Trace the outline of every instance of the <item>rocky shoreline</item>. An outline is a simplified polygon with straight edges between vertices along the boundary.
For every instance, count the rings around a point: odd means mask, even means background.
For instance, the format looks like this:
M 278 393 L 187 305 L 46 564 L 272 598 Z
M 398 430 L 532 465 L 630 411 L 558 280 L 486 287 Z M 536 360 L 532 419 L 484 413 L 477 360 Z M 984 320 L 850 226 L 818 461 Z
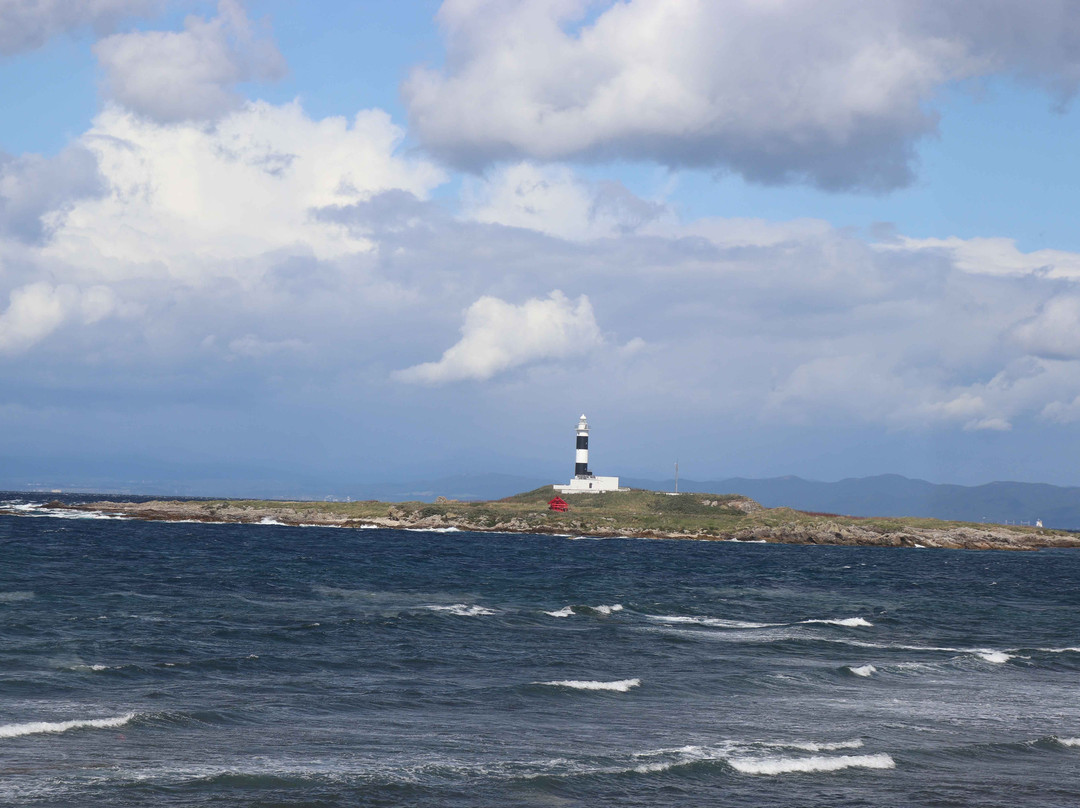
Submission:
M 280 505 L 175 500 L 159 500 L 144 502 L 103 501 L 84 504 L 48 503 L 49 508 L 96 512 L 142 520 L 367 528 L 375 527 L 397 529 L 551 534 L 558 535 L 577 534 L 601 538 L 614 537 L 753 542 L 792 544 L 990 550 L 1027 550 L 1080 547 L 1080 535 L 1051 530 L 942 522 L 932 527 L 840 517 L 823 517 L 782 509 L 758 509 L 755 513 L 791 513 L 791 518 L 767 524 L 753 522 L 751 513 L 744 524 L 729 529 L 699 530 L 644 529 L 611 523 L 601 526 L 573 517 L 550 522 L 545 514 L 508 515 L 503 519 L 479 519 L 460 514 L 429 513 L 417 503 L 398 504 L 378 503 L 385 515 L 367 514 L 357 517 L 309 503 L 300 508 L 285 502 Z

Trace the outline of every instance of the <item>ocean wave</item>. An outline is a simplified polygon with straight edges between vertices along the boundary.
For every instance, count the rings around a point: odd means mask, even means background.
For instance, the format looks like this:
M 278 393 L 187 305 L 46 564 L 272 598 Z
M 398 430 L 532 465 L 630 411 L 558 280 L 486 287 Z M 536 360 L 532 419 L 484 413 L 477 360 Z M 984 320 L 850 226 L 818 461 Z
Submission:
M 731 757 L 727 761 L 732 767 L 741 773 L 771 776 L 794 773 L 832 772 L 850 768 L 889 769 L 895 768 L 895 762 L 890 755 L 882 753 L 869 755 L 848 755 L 831 757 L 823 756 L 799 757 L 749 758 Z
M 592 691 L 604 691 L 627 692 L 633 688 L 639 687 L 642 682 L 639 678 L 612 681 L 572 680 L 562 680 L 533 683 L 540 685 Z
M 1015 656 L 1004 652 L 991 649 L 978 649 L 973 652 L 985 661 L 994 664 L 1003 664 L 1007 662 Z
M 872 623 L 861 617 L 857 617 L 837 619 L 807 619 L 798 621 L 780 622 L 759 622 L 698 616 L 666 615 L 646 615 L 647 619 L 658 622 L 674 624 L 692 624 L 710 627 L 736 629 L 751 629 L 774 628 L 789 626 L 817 624 L 844 627 L 873 627 Z
M 810 752 L 819 752 L 834 751 L 863 748 L 864 742 L 860 739 L 853 739 L 844 741 L 828 742 L 800 741 L 778 742 L 766 742 L 761 745 L 768 748 L 793 749 Z
M 691 624 L 722 628 L 743 629 L 750 629 L 776 627 L 786 625 L 781 623 L 762 623 L 706 617 L 667 615 L 646 615 L 647 619 L 658 622 L 676 624 Z
M 459 616 L 466 616 L 470 617 L 491 615 L 498 614 L 497 610 L 491 609 L 477 605 L 472 605 L 461 603 L 450 605 L 427 605 L 424 608 L 434 611 L 447 613 Z
M 877 668 L 871 664 L 865 664 L 860 666 L 845 666 L 848 671 L 853 674 L 860 677 L 869 677 L 877 672 Z
M 609 615 L 623 610 L 624 607 L 620 604 L 617 603 L 612 605 L 602 605 L 586 607 L 602 615 Z
M 0 725 L 0 738 L 10 738 L 33 734 L 52 733 L 59 733 L 75 729 L 90 728 L 111 728 L 125 725 L 135 717 L 136 713 L 130 713 L 122 716 L 94 719 L 79 719 L 60 722 L 32 722 L 16 724 Z
M 35 598 L 35 593 L 27 590 L 17 591 L 0 592 L 0 603 L 6 603 L 19 602 L 29 600 Z
M 1067 747 L 1076 747 L 1080 746 L 1080 738 L 1072 737 L 1064 738 L 1060 737 L 1053 738 L 1060 744 Z
M 566 606 L 561 609 L 553 611 L 545 611 L 544 614 L 558 618 L 566 618 L 574 615 L 575 613 L 571 606 Z
M 23 503 L 21 504 L 3 506 L 8 512 L 12 512 L 16 515 L 32 517 L 49 517 L 63 519 L 92 519 L 125 520 L 131 518 L 123 515 L 109 514 L 98 511 L 73 511 L 65 509 L 56 509 L 48 508 L 38 503 Z

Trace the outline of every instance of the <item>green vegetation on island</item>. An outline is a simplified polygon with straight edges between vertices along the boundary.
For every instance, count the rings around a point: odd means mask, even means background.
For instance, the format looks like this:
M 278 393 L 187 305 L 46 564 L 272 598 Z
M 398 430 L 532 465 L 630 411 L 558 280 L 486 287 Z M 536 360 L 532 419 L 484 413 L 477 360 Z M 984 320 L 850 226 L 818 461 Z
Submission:
M 352 502 L 296 502 L 253 500 L 158 500 L 140 503 L 102 502 L 53 506 L 100 511 L 145 519 L 360 527 L 373 525 L 388 528 L 443 529 L 616 537 L 751 541 L 775 543 L 976 549 L 1030 549 L 1080 546 L 1080 537 L 1070 533 L 1040 528 L 942 521 L 928 518 L 869 518 L 805 512 L 784 508 L 765 508 L 749 498 L 735 494 L 670 493 L 636 490 L 565 496 L 569 512 L 550 511 L 548 503 L 556 493 L 548 486 L 496 501 L 457 501 L 440 499 L 433 503 L 364 501 Z

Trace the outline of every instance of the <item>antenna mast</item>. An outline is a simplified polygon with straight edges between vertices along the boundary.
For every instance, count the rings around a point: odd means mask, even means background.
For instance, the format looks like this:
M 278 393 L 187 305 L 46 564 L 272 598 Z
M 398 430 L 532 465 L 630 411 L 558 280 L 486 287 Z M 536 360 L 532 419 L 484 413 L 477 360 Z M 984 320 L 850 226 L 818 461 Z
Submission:
M 676 459 L 675 464 L 675 482 L 674 493 L 678 494 L 678 462 Z

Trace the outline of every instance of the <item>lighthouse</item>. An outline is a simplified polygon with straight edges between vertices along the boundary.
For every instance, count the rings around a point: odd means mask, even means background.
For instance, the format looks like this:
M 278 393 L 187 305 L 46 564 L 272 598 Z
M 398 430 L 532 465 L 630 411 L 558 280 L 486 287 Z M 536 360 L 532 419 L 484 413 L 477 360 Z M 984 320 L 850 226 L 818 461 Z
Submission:
M 587 493 L 599 493 L 619 490 L 619 477 L 602 477 L 594 475 L 589 469 L 589 425 L 586 417 L 583 413 L 579 419 L 575 432 L 576 438 L 574 475 L 567 485 L 556 484 L 552 487 L 557 491 L 564 494 Z
M 587 477 L 592 476 L 588 469 L 588 442 L 589 428 L 586 417 L 583 413 L 579 420 L 576 431 L 576 448 L 574 477 Z

